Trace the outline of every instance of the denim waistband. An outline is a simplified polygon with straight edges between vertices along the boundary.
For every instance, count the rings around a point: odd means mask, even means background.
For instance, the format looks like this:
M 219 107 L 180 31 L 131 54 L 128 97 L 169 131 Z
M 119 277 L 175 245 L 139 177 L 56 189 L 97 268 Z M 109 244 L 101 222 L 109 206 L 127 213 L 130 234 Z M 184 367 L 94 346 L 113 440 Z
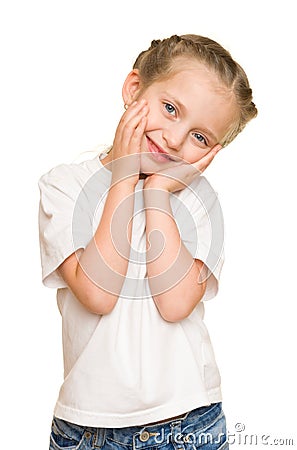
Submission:
M 120 428 L 105 428 L 105 437 L 110 439 L 123 445 L 133 445 L 133 447 L 139 449 L 160 444 L 164 444 L 165 441 L 170 441 L 175 436 L 185 437 L 194 433 L 201 432 L 205 429 L 211 426 L 212 423 L 216 421 L 221 414 L 223 414 L 221 402 L 204 407 L 200 407 L 185 413 L 183 417 L 166 422 L 158 423 L 151 425 L 135 426 Z
M 185 413 L 182 417 L 149 425 L 132 426 L 119 428 L 104 428 L 86 427 L 69 423 L 60 419 L 55 418 L 53 422 L 53 427 L 57 426 L 66 436 L 72 436 L 79 440 L 85 432 L 87 436 L 91 436 L 96 448 L 100 448 L 104 445 L 106 438 L 124 446 L 133 447 L 133 449 L 144 449 L 150 447 L 157 447 L 173 441 L 176 449 L 184 449 L 183 443 L 187 442 L 191 442 L 191 436 L 198 433 L 202 433 L 211 427 L 218 419 L 223 414 L 221 402 L 197 408 Z

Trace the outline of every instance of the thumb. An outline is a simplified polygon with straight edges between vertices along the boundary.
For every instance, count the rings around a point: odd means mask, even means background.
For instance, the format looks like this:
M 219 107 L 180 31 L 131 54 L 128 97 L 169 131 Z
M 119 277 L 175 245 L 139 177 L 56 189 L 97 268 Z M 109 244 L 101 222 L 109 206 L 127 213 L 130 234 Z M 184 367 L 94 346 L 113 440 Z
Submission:
M 216 144 L 212 149 L 211 151 L 215 153 L 215 155 L 224 147 L 220 144 Z

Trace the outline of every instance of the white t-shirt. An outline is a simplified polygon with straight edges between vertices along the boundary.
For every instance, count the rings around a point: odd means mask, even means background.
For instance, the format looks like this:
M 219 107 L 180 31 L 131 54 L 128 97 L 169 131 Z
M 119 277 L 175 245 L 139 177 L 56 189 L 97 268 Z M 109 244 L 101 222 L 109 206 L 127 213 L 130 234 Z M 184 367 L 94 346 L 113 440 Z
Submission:
M 63 351 L 64 359 L 64 378 L 54 412 L 57 417 L 81 425 L 100 427 L 123 427 L 144 424 L 172 417 L 211 403 L 221 401 L 220 378 L 208 333 L 203 321 L 204 307 L 202 300 L 187 318 L 176 323 L 167 322 L 161 316 L 151 295 L 146 274 L 145 255 L 146 243 L 142 188 L 144 180 L 140 179 L 135 188 L 135 205 L 133 223 L 131 256 L 123 289 L 112 312 L 103 316 L 91 313 L 79 302 L 59 275 L 56 269 L 75 250 L 86 247 L 98 226 L 111 179 L 111 172 L 96 158 L 77 164 L 59 165 L 40 178 L 39 183 L 41 196 L 39 221 L 42 270 L 42 279 L 45 286 L 56 288 L 58 305 L 62 318 Z M 211 272 L 203 300 L 216 296 L 219 276 L 223 262 L 223 229 L 221 211 L 217 196 L 204 177 L 198 177 L 189 187 L 170 196 L 171 207 L 183 241 L 192 256 L 205 262 Z

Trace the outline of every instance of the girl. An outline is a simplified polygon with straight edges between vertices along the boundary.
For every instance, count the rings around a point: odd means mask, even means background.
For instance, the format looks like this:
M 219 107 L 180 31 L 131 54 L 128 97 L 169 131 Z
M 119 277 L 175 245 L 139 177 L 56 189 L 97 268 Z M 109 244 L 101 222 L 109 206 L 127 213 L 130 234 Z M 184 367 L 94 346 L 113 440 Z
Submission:
M 151 47 L 139 55 L 123 86 L 123 99 L 126 109 L 117 128 L 113 144 L 109 151 L 83 163 L 58 166 L 40 178 L 40 240 L 43 282 L 47 286 L 57 288 L 57 299 L 63 323 L 64 381 L 55 407 L 49 449 L 141 448 L 196 449 L 228 449 L 225 419 L 221 403 L 220 378 L 209 337 L 203 321 L 204 301 L 216 296 L 223 257 L 223 227 L 221 211 L 216 195 L 202 173 L 221 149 L 233 140 L 257 112 L 247 78 L 243 70 L 219 44 L 207 38 L 194 35 L 185 35 L 152 42 Z

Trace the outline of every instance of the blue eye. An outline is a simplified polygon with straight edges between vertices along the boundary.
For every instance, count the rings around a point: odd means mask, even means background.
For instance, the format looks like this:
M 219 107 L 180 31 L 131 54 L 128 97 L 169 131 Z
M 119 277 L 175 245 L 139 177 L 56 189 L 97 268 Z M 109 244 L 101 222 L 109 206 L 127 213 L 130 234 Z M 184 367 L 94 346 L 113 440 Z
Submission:
M 170 103 L 165 103 L 165 108 L 167 112 L 171 115 L 175 115 L 176 114 L 176 110 L 173 105 L 169 104 Z
M 207 143 L 204 137 L 199 133 L 195 133 L 193 134 L 196 139 L 200 142 L 205 143 L 203 144 L 207 145 Z

